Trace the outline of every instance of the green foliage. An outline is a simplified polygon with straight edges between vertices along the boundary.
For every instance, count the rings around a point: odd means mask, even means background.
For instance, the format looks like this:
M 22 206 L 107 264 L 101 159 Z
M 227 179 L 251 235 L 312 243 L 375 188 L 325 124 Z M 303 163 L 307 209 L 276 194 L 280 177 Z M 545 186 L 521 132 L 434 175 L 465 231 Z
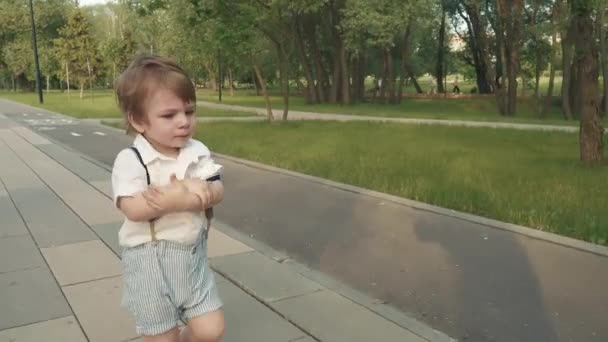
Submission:
M 67 24 L 59 30 L 60 37 L 55 41 L 58 53 L 63 64 L 67 63 L 69 67 L 70 77 L 75 78 L 82 88 L 86 82 L 94 80 L 98 74 L 101 61 L 97 52 L 97 46 L 90 31 L 90 25 L 81 8 L 74 8 L 69 15 Z

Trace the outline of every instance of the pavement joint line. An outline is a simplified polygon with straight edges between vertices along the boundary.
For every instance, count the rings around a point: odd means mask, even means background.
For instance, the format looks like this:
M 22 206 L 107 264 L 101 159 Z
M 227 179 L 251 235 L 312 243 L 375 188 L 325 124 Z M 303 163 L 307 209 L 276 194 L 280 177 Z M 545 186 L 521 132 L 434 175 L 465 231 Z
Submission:
M 54 282 L 60 291 L 62 296 L 70 310 L 85 338 L 89 341 L 91 341 L 83 328 L 81 323 L 74 311 L 73 307 L 67 298 L 66 295 L 54 274 L 53 273 L 50 266 L 47 261 L 42 254 L 40 245 L 38 243 L 33 237 L 32 233 L 23 216 L 23 215 L 16 204 L 12 196 L 6 187 L 6 185 L 2 179 L 0 179 L 0 182 L 7 190 L 8 195 L 30 235 L 38 251 L 41 255 L 41 257 L 49 272 Z M 9 149 L 15 153 L 5 142 L 0 139 Z M 26 167 L 30 167 L 26 163 Z M 17 156 L 20 160 L 22 159 Z M 50 190 L 54 192 L 55 192 L 51 189 Z
M 328 291 L 336 292 L 332 290 L 323 286 L 323 288 L 319 288 L 312 291 L 307 292 L 293 295 L 272 300 L 268 301 L 270 303 L 277 303 L 301 297 L 306 296 L 320 292 L 330 290 Z M 315 280 L 306 277 L 305 278 L 309 280 L 313 281 Z M 304 276 L 298 273 L 300 275 L 304 277 Z
M 102 277 L 88 280 L 76 282 L 68 284 L 62 285 L 62 289 L 64 287 L 71 287 L 80 285 L 94 282 L 104 280 L 113 279 L 122 277 L 122 273 L 121 275 L 117 275 L 107 276 Z
M 213 270 L 242 291 L 253 298 L 258 302 L 279 316 L 313 339 L 318 342 L 323 342 L 309 331 L 296 322 L 279 311 L 273 307 L 267 302 L 237 282 L 230 277 L 225 273 L 221 271 L 216 267 L 209 265 Z
M 1 330 L 0 331 L 0 332 L 9 330 L 21 328 L 29 326 L 34 325 L 45 322 L 49 322 L 49 321 L 61 319 L 71 317 L 77 317 L 74 314 L 70 315 L 52 318 L 51 319 L 41 320 L 29 323 L 14 326 Z M 9 340 L 9 342 L 13 341 L 14 340 Z
M 67 203 L 65 201 L 50 185 L 43 180 L 37 172 L 33 169 L 5 142 L 3 142 L 8 149 L 13 152 L 17 159 L 19 159 L 27 168 L 31 170 L 42 183 L 48 189 L 86 226 L 92 233 L 95 236 L 108 248 L 115 254 L 117 255 L 113 250 L 101 237 L 95 230 L 91 228 L 83 218 Z M 71 170 L 67 168 L 62 164 L 41 150 L 35 145 L 33 145 L 26 141 L 26 144 L 33 146 L 37 150 L 43 154 L 47 156 L 61 167 L 85 182 L 89 187 L 107 197 L 109 197 L 105 194 Z M 21 218 L 25 224 L 25 221 L 20 212 L 20 214 Z M 33 236 L 28 226 L 28 230 L 33 239 Z M 13 205 L 18 209 L 13 199 Z M 40 247 L 36 241 L 36 245 L 40 250 Z M 90 239 L 85 241 L 91 241 Z M 6 185 L 3 186 L 6 188 Z M 26 139 L 20 138 L 24 140 Z

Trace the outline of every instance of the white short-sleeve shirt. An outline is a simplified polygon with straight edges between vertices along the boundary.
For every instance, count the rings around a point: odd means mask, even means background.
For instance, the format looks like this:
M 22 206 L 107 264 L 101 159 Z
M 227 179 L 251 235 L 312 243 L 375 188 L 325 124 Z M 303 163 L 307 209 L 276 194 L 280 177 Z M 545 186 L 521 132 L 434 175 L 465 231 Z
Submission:
M 178 179 L 206 179 L 212 176 L 221 174 L 223 167 L 215 162 L 211 157 L 210 151 L 202 142 L 192 139 L 181 149 L 177 158 L 168 157 L 156 151 L 153 147 L 141 134 L 135 138 L 133 145 L 140 153 L 143 161 L 147 166 L 150 177 L 151 184 L 161 186 L 169 184 L 171 174 L 175 174 Z M 145 170 L 132 149 L 125 149 L 118 154 L 115 160 L 112 173 L 112 180 L 113 198 L 116 206 L 118 198 L 131 196 L 144 191 L 148 188 Z M 169 240 L 185 244 L 192 244 L 196 242 L 203 226 L 205 218 L 202 212 L 184 212 L 168 214 L 153 222 L 157 240 Z M 119 231 L 119 244 L 124 247 L 133 247 L 151 241 L 150 223 L 130 221 L 127 217 Z

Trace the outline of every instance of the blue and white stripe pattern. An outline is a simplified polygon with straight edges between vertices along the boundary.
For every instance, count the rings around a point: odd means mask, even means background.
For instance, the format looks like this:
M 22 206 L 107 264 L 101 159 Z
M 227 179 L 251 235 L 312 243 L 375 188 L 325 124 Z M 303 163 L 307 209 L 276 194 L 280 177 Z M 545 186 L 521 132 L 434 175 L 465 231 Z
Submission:
M 195 317 L 220 309 L 223 305 L 217 289 L 213 273 L 208 264 L 207 253 L 207 240 L 203 239 L 195 245 L 185 245 L 166 240 L 160 240 L 125 249 L 122 258 L 124 270 L 123 306 L 127 307 L 134 317 L 136 322 L 136 330 L 138 334 L 150 336 L 162 334 L 177 326 L 179 320 L 186 322 Z

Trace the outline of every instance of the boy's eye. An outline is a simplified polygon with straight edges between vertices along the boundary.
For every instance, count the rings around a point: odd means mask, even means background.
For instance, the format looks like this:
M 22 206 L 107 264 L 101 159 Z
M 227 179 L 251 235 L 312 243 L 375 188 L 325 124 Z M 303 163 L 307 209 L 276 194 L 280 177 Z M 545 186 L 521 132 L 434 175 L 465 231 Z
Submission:
M 165 118 L 169 119 L 167 118 L 171 118 L 175 115 L 172 113 L 166 113 L 168 114 L 164 114 L 160 117 Z
M 185 114 L 189 116 L 193 115 L 194 113 L 194 111 L 193 110 L 189 110 L 188 112 L 187 110 Z

